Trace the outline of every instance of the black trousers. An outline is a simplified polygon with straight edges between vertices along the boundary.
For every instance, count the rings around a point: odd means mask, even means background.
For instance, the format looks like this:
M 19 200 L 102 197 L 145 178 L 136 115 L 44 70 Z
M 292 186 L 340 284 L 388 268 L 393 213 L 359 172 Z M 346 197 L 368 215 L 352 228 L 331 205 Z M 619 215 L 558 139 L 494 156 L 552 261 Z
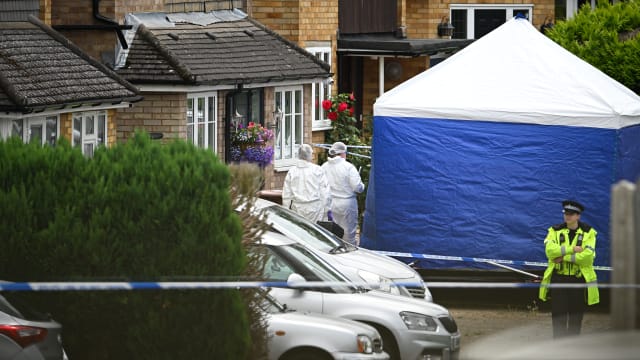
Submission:
M 553 331 L 553 338 L 560 338 L 580 334 L 582 321 L 586 302 L 586 287 L 572 288 L 557 288 L 553 287 L 550 290 L 552 319 Z M 551 281 L 552 284 L 580 284 L 584 285 L 584 279 L 573 276 L 569 276 L 553 274 Z

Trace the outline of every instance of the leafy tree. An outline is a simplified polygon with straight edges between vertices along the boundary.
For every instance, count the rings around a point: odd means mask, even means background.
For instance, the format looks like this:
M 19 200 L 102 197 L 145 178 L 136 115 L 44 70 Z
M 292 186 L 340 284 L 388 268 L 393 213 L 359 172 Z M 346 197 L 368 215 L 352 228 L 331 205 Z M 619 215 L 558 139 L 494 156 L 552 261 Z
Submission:
M 545 30 L 545 34 L 557 43 L 563 47 L 637 93 L 640 93 L 640 0 L 630 0 L 613 4 L 606 1 L 599 1 L 595 9 L 586 4 L 580 8 L 577 14 L 571 19 L 559 22 L 551 28 Z

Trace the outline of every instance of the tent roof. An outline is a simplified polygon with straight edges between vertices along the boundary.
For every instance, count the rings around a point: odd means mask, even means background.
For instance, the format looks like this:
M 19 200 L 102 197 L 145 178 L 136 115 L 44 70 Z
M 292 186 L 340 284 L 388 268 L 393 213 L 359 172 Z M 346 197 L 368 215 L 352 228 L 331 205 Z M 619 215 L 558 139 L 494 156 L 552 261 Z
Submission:
M 525 19 L 514 18 L 499 27 L 446 60 L 394 88 L 380 97 L 374 105 L 374 115 L 422 118 L 432 118 L 578 126 L 601 128 L 620 128 L 640 123 L 640 97 L 624 86 L 599 70 L 566 50 L 541 33 Z

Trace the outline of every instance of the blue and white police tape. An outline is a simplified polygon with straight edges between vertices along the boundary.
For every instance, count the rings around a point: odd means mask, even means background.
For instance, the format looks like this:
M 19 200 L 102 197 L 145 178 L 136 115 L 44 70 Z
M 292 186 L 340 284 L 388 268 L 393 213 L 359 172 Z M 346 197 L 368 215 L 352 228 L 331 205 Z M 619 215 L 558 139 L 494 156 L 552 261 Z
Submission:
M 371 159 L 371 156 L 355 153 L 347 151 L 347 154 L 359 157 L 368 158 L 366 159 Z M 370 150 L 372 146 L 365 146 L 347 145 L 347 148 L 352 148 L 365 149 Z M 313 146 L 322 148 L 327 150 L 331 148 L 331 144 L 313 144 Z
M 451 256 L 424 254 L 399 252 L 379 251 L 375 251 L 376 253 L 389 256 L 422 259 L 437 260 L 460 261 L 464 262 L 487 263 L 493 263 L 507 265 L 531 266 L 547 268 L 548 263 L 544 262 L 521 261 L 513 260 L 493 259 L 469 257 Z M 594 266 L 595 270 L 611 271 L 613 267 L 605 266 Z
M 209 289 L 213 290 L 226 289 L 257 288 L 279 287 L 286 288 L 313 288 L 354 286 L 358 285 L 367 288 L 377 288 L 380 284 L 364 283 L 359 284 L 342 282 L 304 281 L 295 283 L 279 282 L 264 282 L 244 281 L 212 282 L 200 281 L 198 282 L 0 282 L 0 291 L 30 292 L 73 291 L 122 291 L 145 290 L 180 290 Z M 537 288 L 541 285 L 536 282 L 517 283 L 497 282 L 426 282 L 425 285 L 429 288 L 507 288 L 515 289 L 522 288 Z M 640 288 L 640 284 L 603 284 L 597 283 L 598 288 Z M 593 284 L 552 284 L 547 287 L 554 288 L 579 288 L 593 286 Z M 397 286 L 417 287 L 423 285 L 413 282 L 396 283 Z

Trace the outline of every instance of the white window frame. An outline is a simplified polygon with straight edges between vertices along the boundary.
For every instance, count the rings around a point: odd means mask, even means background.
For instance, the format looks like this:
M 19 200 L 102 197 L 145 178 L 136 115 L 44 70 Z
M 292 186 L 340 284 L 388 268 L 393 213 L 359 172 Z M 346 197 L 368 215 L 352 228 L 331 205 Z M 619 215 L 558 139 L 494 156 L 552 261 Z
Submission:
M 284 171 L 296 164 L 297 152 L 304 139 L 304 94 L 302 86 L 288 86 L 274 88 L 274 96 L 275 108 L 280 110 L 282 115 L 276 126 L 274 144 L 274 169 Z M 290 129 L 291 138 L 287 140 L 287 129 Z M 299 141 L 294 140 L 296 132 L 300 135 Z M 286 147 L 279 146 L 279 144 L 287 144 Z M 299 109 L 293 108 L 298 103 Z
M 43 134 L 41 141 L 41 145 L 55 145 L 59 137 L 60 125 L 59 115 L 55 114 L 54 115 L 40 116 L 25 118 L 9 119 L 1 121 L 2 125 L 0 127 L 0 139 L 7 139 L 12 136 L 19 136 L 22 141 L 26 143 L 31 142 L 31 130 L 32 126 L 42 126 Z M 21 132 L 18 134 L 14 134 L 14 128 L 19 124 L 21 127 Z M 47 125 L 53 125 L 53 131 L 48 132 L 50 130 Z
M 198 147 L 212 150 L 213 152 L 217 152 L 218 142 L 218 113 L 217 109 L 218 103 L 218 96 L 217 92 L 206 92 L 202 93 L 191 93 L 187 95 L 186 119 L 187 127 L 187 140 Z M 202 103 L 202 115 L 195 119 L 193 115 L 198 113 L 198 105 Z M 206 130 L 211 128 L 212 132 Z
M 327 118 L 327 114 L 322 108 L 322 101 L 330 97 L 332 89 L 330 82 L 321 81 L 312 84 L 311 104 L 312 122 L 312 130 L 327 130 L 332 128 L 331 121 Z M 326 62 L 330 67 L 332 60 L 331 54 L 332 56 L 331 46 L 320 46 L 308 47 L 306 50 L 321 60 Z M 318 113 L 315 112 L 317 108 Z
M 467 10 L 467 30 L 466 39 L 475 39 L 475 21 L 474 12 L 478 9 L 496 9 L 505 10 L 506 15 L 505 18 L 505 22 L 513 18 L 517 14 L 513 14 L 513 10 L 522 9 L 528 9 L 529 14 L 527 21 L 532 22 L 534 4 L 531 4 L 524 3 L 522 4 L 451 4 L 449 15 L 451 19 L 451 10 Z
M 88 157 L 92 157 L 96 149 L 101 146 L 107 146 L 108 132 L 108 117 L 106 111 L 91 111 L 85 112 L 72 113 L 72 146 L 80 148 L 83 154 Z M 99 135 L 102 128 L 102 136 Z
M 579 10 L 578 5 L 578 0 L 566 0 L 566 19 L 570 19 L 574 17 L 574 16 L 578 11 Z M 596 9 L 595 8 L 597 4 L 597 0 L 590 0 L 590 5 L 592 9 Z

